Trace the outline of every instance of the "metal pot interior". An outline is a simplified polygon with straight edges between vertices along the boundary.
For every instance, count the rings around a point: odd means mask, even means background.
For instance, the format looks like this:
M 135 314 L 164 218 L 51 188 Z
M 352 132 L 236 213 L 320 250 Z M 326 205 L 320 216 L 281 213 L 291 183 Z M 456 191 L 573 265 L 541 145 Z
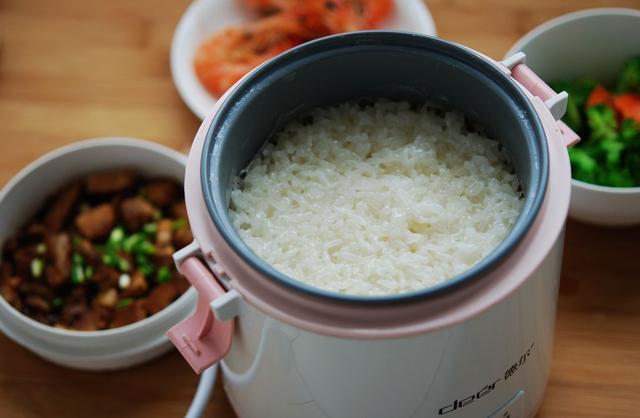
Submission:
M 213 222 L 227 243 L 250 265 L 271 279 L 315 295 L 359 303 L 394 302 L 437 294 L 452 289 L 482 275 L 505 259 L 523 237 L 538 214 L 546 189 L 548 173 L 548 151 L 544 131 L 539 118 L 531 103 L 514 81 L 493 63 L 467 48 L 435 38 L 406 33 L 376 31 L 339 35 L 311 42 L 294 49 L 266 63 L 239 84 L 221 105 L 210 126 L 203 151 L 201 170 L 203 195 Z M 492 137 L 501 141 L 511 159 L 525 194 L 523 209 L 511 232 L 495 250 L 471 269 L 438 286 L 414 292 L 391 296 L 369 297 L 342 295 L 309 287 L 278 272 L 256 256 L 235 232 L 228 215 L 228 204 L 232 177 L 244 169 L 270 138 L 289 118 L 312 107 L 333 104 L 355 99 L 382 97 L 419 103 L 430 102 L 461 110 L 471 123 L 479 125 Z

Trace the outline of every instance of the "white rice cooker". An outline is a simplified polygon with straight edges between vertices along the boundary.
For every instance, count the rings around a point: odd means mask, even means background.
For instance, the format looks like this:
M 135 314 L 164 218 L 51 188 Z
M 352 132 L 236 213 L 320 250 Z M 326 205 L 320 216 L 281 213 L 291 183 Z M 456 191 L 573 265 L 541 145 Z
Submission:
M 437 38 L 407 33 L 376 31 L 339 35 L 304 44 L 262 65 L 243 79 L 220 100 L 198 132 L 189 155 L 185 184 L 187 207 L 196 242 L 174 256 L 179 267 L 199 293 L 199 303 L 193 316 L 170 330 L 169 337 L 197 374 L 219 362 L 226 391 L 236 412 L 241 418 L 289 418 L 532 417 L 539 407 L 549 373 L 565 222 L 570 194 L 570 166 L 565 148 L 579 139 L 559 120 L 566 108 L 567 93 L 556 94 L 527 67 L 521 54 L 499 63 L 469 49 Z M 256 256 L 238 236 L 228 216 L 230 182 L 255 156 L 274 131 L 290 117 L 312 107 L 371 97 L 433 102 L 462 110 L 470 121 L 481 124 L 490 136 L 499 139 L 512 160 L 525 194 L 522 213 L 504 242 L 476 266 L 439 286 L 400 295 L 368 297 L 344 295 L 313 288 L 280 273 Z

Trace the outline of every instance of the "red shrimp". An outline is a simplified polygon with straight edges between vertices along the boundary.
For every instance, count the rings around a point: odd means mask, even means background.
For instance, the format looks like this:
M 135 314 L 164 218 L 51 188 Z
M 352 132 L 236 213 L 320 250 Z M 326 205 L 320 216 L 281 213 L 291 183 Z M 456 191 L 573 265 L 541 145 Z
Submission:
M 254 68 L 269 59 L 301 43 L 309 37 L 308 31 L 298 22 L 300 20 L 285 13 L 267 17 L 245 25 L 230 27 L 214 35 L 203 43 L 196 53 L 194 64 L 196 74 L 205 87 L 214 95 L 219 97 L 236 82 Z

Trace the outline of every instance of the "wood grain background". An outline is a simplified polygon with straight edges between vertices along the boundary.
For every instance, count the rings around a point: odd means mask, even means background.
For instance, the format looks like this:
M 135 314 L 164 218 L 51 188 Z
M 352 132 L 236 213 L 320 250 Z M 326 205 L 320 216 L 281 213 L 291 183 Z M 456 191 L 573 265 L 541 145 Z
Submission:
M 0 186 L 7 182 L 20 168 L 45 152 L 83 138 L 117 135 L 147 138 L 179 149 L 188 145 L 200 122 L 181 102 L 172 83 L 169 68 L 169 46 L 176 23 L 190 1 L 130 0 L 0 0 Z M 640 228 L 609 230 L 568 223 L 565 254 L 552 374 L 539 418 L 584 417 L 640 417 L 640 263 Z M 105 373 L 87 373 L 68 370 L 47 363 L 0 335 L 0 417 L 172 417 L 184 415 L 198 380 L 174 352 L 150 363 L 126 371 Z M 621 6 L 640 8 L 640 1 L 472 0 L 428 0 L 440 35 L 498 58 L 525 32 L 547 19 L 574 10 L 592 7 Z M 235 417 L 219 386 L 207 411 L 207 417 L 227 418 Z

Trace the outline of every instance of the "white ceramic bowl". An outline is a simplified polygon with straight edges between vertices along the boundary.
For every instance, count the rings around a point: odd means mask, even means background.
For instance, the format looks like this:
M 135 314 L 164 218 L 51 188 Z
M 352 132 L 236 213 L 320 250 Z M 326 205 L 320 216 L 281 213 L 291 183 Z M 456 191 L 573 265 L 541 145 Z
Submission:
M 148 318 L 130 325 L 109 330 L 84 332 L 59 329 L 42 324 L 22 314 L 0 297 L 0 330 L 10 338 L 38 355 L 57 364 L 79 369 L 98 370 L 123 368 L 147 361 L 173 348 L 164 334 L 171 326 L 185 318 L 193 311 L 197 297 L 194 289 L 190 289 L 164 310 Z M 184 155 L 163 146 L 147 141 L 115 137 L 82 141 L 51 152 L 31 163 L 15 176 L 0 193 L 0 244 L 19 229 L 41 206 L 46 197 L 71 180 L 89 173 L 120 167 L 132 167 L 149 176 L 160 175 L 183 181 L 186 159 Z
M 217 99 L 208 92 L 198 79 L 193 67 L 193 63 L 196 50 L 203 41 L 214 33 L 228 26 L 248 21 L 254 18 L 243 7 L 239 0 L 195 0 L 184 13 L 174 33 L 171 50 L 171 68 L 173 80 L 180 95 L 191 111 L 203 120 L 215 105 Z M 401 30 L 435 36 L 436 30 L 433 20 L 423 0 L 396 0 L 393 15 L 383 23 L 383 29 Z
M 506 55 L 509 56 L 516 52 L 521 51 L 527 55 L 526 63 L 546 81 L 557 79 L 584 76 L 607 82 L 615 79 L 624 60 L 632 56 L 640 55 L 640 10 L 613 8 L 605 8 L 580 11 L 555 18 L 535 28 L 518 41 Z M 626 188 L 617 188 L 594 185 L 572 179 L 572 195 L 569 215 L 573 218 L 589 223 L 614 226 L 620 226 L 640 223 L 640 187 Z

